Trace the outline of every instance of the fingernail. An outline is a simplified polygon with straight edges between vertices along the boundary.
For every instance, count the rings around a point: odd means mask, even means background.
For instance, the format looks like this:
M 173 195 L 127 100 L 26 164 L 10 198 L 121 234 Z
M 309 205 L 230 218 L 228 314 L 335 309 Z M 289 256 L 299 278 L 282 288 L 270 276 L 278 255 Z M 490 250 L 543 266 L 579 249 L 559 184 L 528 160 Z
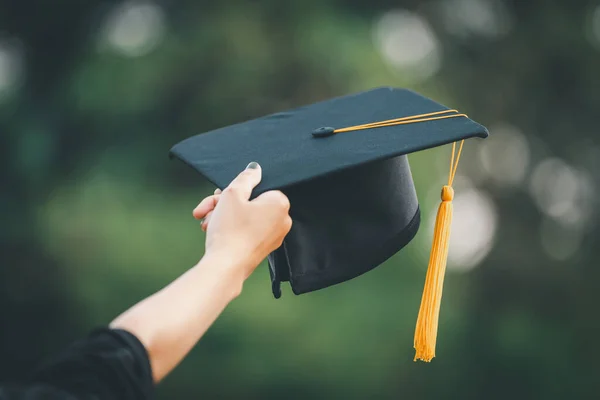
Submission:
M 205 218 L 203 218 L 199 221 L 200 225 L 204 225 L 203 224 L 205 220 Z
M 257 169 L 259 166 L 260 165 L 256 162 L 250 162 L 246 168 L 247 169 Z

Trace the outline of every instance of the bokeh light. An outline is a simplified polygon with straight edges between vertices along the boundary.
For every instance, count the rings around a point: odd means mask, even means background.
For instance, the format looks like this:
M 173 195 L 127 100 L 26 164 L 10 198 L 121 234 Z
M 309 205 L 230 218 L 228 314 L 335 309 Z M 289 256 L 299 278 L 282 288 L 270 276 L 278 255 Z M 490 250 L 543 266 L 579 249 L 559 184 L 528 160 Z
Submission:
M 441 59 L 440 47 L 436 36 L 429 24 L 424 18 L 415 13 L 404 10 L 395 10 L 386 13 L 376 22 L 374 32 L 377 45 L 386 62 L 393 68 L 403 73 L 408 80 L 419 81 L 429 78 L 435 74 L 440 67 Z
M 530 149 L 526 136 L 515 127 L 505 123 L 490 127 L 490 136 L 486 140 L 481 142 L 479 148 L 478 157 L 481 168 L 480 171 L 491 181 L 495 184 L 502 187 L 511 186 L 518 186 L 525 180 L 530 162 Z
M 414 325 L 421 299 L 441 186 L 448 180 L 451 144 L 408 155 L 423 217 L 416 239 L 376 269 L 355 279 L 312 293 L 295 296 L 287 283 L 281 300 L 273 300 L 267 264 L 261 265 L 244 286 L 242 297 L 231 304 L 180 366 L 158 386 L 157 399 L 219 398 L 224 399 L 333 398 L 428 399 L 594 399 L 600 391 L 596 356 L 600 325 L 592 316 L 596 313 L 600 223 L 597 213 L 600 178 L 600 143 L 598 132 L 600 49 L 600 1 L 517 1 L 495 0 L 354 1 L 318 0 L 212 2 L 160 0 L 60 1 L 13 1 L 0 8 L 0 182 L 0 256 L 0 319 L 6 322 L 0 332 L 0 384 L 21 381 L 40 361 L 169 283 L 195 263 L 203 255 L 205 236 L 190 212 L 202 197 L 213 193 L 214 186 L 185 165 L 168 159 L 168 150 L 175 143 L 197 133 L 338 96 L 381 86 L 405 87 L 466 114 L 489 129 L 491 137 L 466 141 L 455 181 L 454 213 L 436 359 L 428 365 L 412 362 Z
M 492 198 L 485 192 L 474 186 L 470 179 L 463 176 L 457 176 L 453 185 L 455 192 L 455 197 L 453 201 L 453 216 L 449 246 L 448 264 L 447 269 L 455 271 L 469 271 L 481 263 L 493 248 L 496 232 L 498 228 L 498 215 L 497 208 Z M 436 207 L 432 208 L 428 217 L 428 234 L 424 241 L 423 246 L 424 252 L 430 250 L 440 194 L 440 188 L 435 189 L 437 193 L 437 202 Z M 434 189 L 431 189 L 428 198 L 432 197 Z
M 589 26 L 589 32 L 590 40 L 600 51 L 600 4 L 591 12 L 591 16 Z
M 465 37 L 472 35 L 488 37 L 497 37 L 505 35 L 509 32 L 512 27 L 512 19 L 505 5 L 500 0 L 447 0 L 439 3 L 442 7 L 446 28 L 449 32 L 458 36 Z
M 17 89 L 21 82 L 22 76 L 23 76 L 24 60 L 23 48 L 20 42 L 14 39 L 0 39 L 0 101 L 4 100 Z
M 161 7 L 154 3 L 146 1 L 129 1 L 122 4 L 115 6 L 106 18 L 101 34 L 101 44 L 118 53 L 130 57 L 135 57 L 144 55 L 150 52 L 159 44 L 163 37 L 166 29 L 166 20 L 164 12 Z
M 535 168 L 531 176 L 530 185 L 530 193 L 539 209 L 548 216 L 564 226 L 575 228 L 583 228 L 589 223 L 592 212 L 594 185 L 593 181 L 587 172 L 569 165 L 565 161 L 558 158 L 549 158 L 540 162 Z
M 466 271 L 480 264 L 492 249 L 497 228 L 498 219 L 495 205 L 491 197 L 481 190 L 473 189 L 457 194 L 454 201 L 454 214 L 449 248 L 448 269 Z
M 540 226 L 540 239 L 542 247 L 547 256 L 557 261 L 565 261 L 577 254 L 582 242 L 583 234 L 581 230 L 567 227 L 547 217 Z

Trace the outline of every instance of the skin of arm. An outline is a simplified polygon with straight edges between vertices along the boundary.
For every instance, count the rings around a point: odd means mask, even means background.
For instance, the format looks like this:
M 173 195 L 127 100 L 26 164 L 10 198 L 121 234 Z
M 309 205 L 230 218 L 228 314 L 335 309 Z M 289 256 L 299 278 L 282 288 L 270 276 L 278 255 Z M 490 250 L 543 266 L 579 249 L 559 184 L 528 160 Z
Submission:
M 251 191 L 261 181 L 261 170 L 257 163 L 252 163 L 221 193 L 218 189 L 214 195 L 203 200 L 192 213 L 196 219 L 203 219 L 201 228 L 207 232 L 205 254 L 197 264 L 161 290 L 138 303 L 119 316 L 110 324 L 110 328 L 127 330 L 140 340 L 148 352 L 155 382 L 159 382 L 178 365 L 208 329 L 229 303 L 241 294 L 244 281 L 267 255 L 280 246 L 292 223 L 289 213 L 289 200 L 279 191 L 266 192 L 250 202 Z
M 149 354 L 154 380 L 157 383 L 176 367 L 208 329 L 229 303 L 241 293 L 243 281 L 236 271 L 239 267 L 232 260 L 216 257 L 204 256 L 200 262 L 163 289 L 140 302 L 115 319 L 111 324 L 111 328 L 124 329 L 134 334 L 143 343 Z

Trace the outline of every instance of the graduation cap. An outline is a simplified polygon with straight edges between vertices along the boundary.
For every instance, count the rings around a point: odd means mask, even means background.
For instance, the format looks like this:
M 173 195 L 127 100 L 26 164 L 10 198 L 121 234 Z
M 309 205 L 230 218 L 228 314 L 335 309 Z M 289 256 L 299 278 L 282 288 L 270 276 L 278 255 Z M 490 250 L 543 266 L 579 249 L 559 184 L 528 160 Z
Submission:
M 252 198 L 272 189 L 282 190 L 290 200 L 293 225 L 282 246 L 268 257 L 273 295 L 278 299 L 281 295 L 281 282 L 288 282 L 296 295 L 321 289 L 350 280 L 380 265 L 407 245 L 419 230 L 420 210 L 407 156 L 411 153 L 453 143 L 449 179 L 441 193 L 442 200 L 437 216 L 432 248 L 415 335 L 416 359 L 429 361 L 434 357 L 438 322 L 452 213 L 453 181 L 464 140 L 473 137 L 486 138 L 488 134 L 487 129 L 456 110 L 451 109 L 410 90 L 385 87 L 335 98 L 196 135 L 175 145 L 169 153 L 192 167 L 222 190 L 252 161 L 259 162 L 263 172 L 262 182 L 253 191 Z

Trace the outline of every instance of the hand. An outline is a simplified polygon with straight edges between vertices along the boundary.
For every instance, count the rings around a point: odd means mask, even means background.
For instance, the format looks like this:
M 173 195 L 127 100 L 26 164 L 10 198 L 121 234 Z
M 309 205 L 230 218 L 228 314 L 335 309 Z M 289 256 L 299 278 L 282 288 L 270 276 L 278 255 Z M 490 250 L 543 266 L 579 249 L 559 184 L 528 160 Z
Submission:
M 261 181 L 262 171 L 259 165 L 255 163 L 250 163 L 246 170 L 239 174 L 222 193 L 218 189 L 214 195 L 206 198 L 197 206 L 193 213 L 194 217 L 198 219 L 203 219 L 202 228 L 207 231 L 206 246 L 206 255 L 219 257 L 234 261 L 233 265 L 242 265 L 243 280 L 247 278 L 264 258 L 282 244 L 283 240 L 291 228 L 292 221 L 289 215 L 289 201 L 285 195 L 278 191 L 265 192 L 253 200 L 249 201 L 253 189 Z
M 214 209 L 218 203 L 222 191 L 217 188 L 214 193 L 214 195 L 206 198 L 194 209 L 193 214 L 196 219 L 201 220 L 201 229 L 206 232 L 212 213 Z M 206 210 L 210 210 L 207 213 Z
M 154 380 L 157 383 L 179 364 L 228 304 L 241 293 L 244 281 L 268 254 L 278 248 L 291 228 L 292 221 L 289 215 L 289 200 L 279 191 L 266 192 L 249 202 L 252 191 L 261 180 L 261 170 L 257 163 L 251 163 L 222 193 L 218 191 L 201 202 L 193 212 L 194 218 L 203 219 L 203 227 L 207 232 L 205 255 L 199 263 L 160 291 L 140 302 L 119 316 L 111 323 L 111 327 L 127 330 L 133 334 L 142 342 L 148 353 Z

